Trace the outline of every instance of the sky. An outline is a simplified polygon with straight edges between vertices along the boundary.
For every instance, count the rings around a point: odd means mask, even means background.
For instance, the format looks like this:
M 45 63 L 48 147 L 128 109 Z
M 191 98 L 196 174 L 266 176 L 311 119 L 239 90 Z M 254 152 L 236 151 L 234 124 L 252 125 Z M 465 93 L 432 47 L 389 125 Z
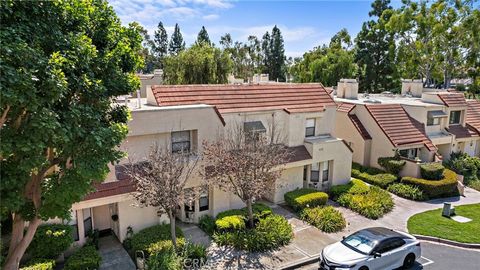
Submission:
M 220 37 L 226 33 L 230 33 L 235 41 L 246 42 L 249 35 L 254 35 L 261 38 L 266 31 L 270 32 L 275 24 L 280 28 L 285 42 L 285 51 L 287 56 L 297 57 L 317 46 L 328 43 L 333 35 L 343 28 L 347 29 L 351 36 L 355 37 L 360 30 L 363 22 L 369 20 L 368 13 L 371 8 L 371 0 L 305 0 L 301 1 L 271 0 L 240 0 L 236 1 L 228 0 L 110 0 L 109 2 L 114 8 L 123 24 L 136 21 L 143 25 L 149 32 L 152 37 L 159 21 L 162 21 L 170 37 L 175 24 L 178 23 L 187 45 L 194 42 L 201 27 L 205 26 L 212 42 L 219 44 Z M 399 6 L 400 1 L 392 1 L 394 7 Z

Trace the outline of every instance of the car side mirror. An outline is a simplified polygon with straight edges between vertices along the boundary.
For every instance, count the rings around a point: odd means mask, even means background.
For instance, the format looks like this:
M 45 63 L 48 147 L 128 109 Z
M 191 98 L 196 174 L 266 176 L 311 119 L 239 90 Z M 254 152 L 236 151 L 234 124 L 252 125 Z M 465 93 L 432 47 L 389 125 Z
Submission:
M 381 257 L 381 254 L 378 252 L 374 252 L 373 255 L 374 259 L 375 258 Z
M 346 237 L 347 236 L 342 236 L 342 239 L 345 239 Z

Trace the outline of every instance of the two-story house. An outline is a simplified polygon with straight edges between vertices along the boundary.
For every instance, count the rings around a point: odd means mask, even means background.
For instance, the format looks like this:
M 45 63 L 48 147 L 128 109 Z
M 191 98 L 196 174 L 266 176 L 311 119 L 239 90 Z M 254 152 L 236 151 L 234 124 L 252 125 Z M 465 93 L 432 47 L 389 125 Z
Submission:
M 425 162 L 433 162 L 449 158 L 452 152 L 464 152 L 472 156 L 480 156 L 480 133 L 477 128 L 480 121 L 478 101 L 469 101 L 460 93 L 428 89 L 424 89 L 422 83 L 418 81 L 406 81 L 402 83 L 402 95 L 395 95 L 388 92 L 380 94 L 358 94 L 358 83 L 354 80 L 342 80 L 338 83 L 335 100 L 339 105 L 337 110 L 335 130 L 334 135 L 346 140 L 353 149 L 353 161 L 366 166 L 380 167 L 377 162 L 378 158 L 392 156 L 397 152 L 408 161 L 406 168 L 402 171 L 401 175 L 419 176 L 418 164 Z
M 140 161 L 146 157 L 150 148 L 154 143 L 172 151 L 186 149 L 201 156 L 202 142 L 216 140 L 219 134 L 238 124 L 246 129 L 253 128 L 273 135 L 272 128 L 282 131 L 282 142 L 293 153 L 280 178 L 265 199 L 277 203 L 282 202 L 284 193 L 300 187 L 312 187 L 323 191 L 333 185 L 348 183 L 350 179 L 352 156 L 352 150 L 344 141 L 333 136 L 335 122 L 336 104 L 321 84 L 243 84 L 239 85 L 204 85 L 154 86 L 147 88 L 146 98 L 131 99 L 128 103 L 132 109 L 132 119 L 129 123 L 129 132 L 127 138 L 120 147 L 131 159 Z M 119 164 L 111 167 L 111 171 L 104 183 L 97 185 L 97 190 L 72 207 L 72 225 L 76 229 L 78 242 L 84 242 L 87 230 L 111 231 L 122 241 L 130 227 L 135 231 L 167 220 L 165 216 L 159 216 L 156 209 L 149 207 L 137 207 L 131 194 L 136 188 L 123 171 L 126 160 L 122 160 Z M 221 211 L 245 206 L 238 197 L 211 187 L 206 191 L 197 188 L 204 184 L 199 174 L 193 174 L 186 187 L 198 192 L 194 203 L 179 207 L 176 217 L 185 222 L 197 222 L 202 215 L 215 215 Z

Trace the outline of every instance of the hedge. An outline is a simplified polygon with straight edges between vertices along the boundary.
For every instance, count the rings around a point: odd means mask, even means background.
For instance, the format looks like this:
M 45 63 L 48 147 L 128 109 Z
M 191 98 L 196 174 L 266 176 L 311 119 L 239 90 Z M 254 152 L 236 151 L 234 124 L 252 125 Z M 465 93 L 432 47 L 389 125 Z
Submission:
M 284 198 L 287 204 L 291 207 L 298 212 L 305 208 L 310 207 L 310 208 L 318 206 L 325 205 L 328 199 L 328 195 L 315 189 L 307 188 L 301 188 L 303 189 L 298 189 L 288 192 L 284 194 Z
M 243 215 L 233 215 L 229 216 L 226 216 L 216 220 L 215 223 L 217 229 L 222 231 L 235 230 L 241 230 L 245 228 L 245 223 L 246 217 Z
M 334 199 L 338 198 L 341 194 L 345 193 L 354 194 L 360 194 L 368 192 L 369 188 L 369 186 L 362 181 L 357 179 L 353 179 L 347 184 L 342 185 L 338 185 L 331 187 L 330 192 L 330 193 Z
M 341 212 L 331 206 L 324 207 L 307 208 L 302 211 L 301 218 L 308 223 L 327 233 L 331 233 L 340 231 L 346 227 L 346 222 Z
M 377 161 L 379 165 L 383 168 L 388 172 L 395 175 L 398 175 L 407 162 L 397 157 L 379 157 Z
M 422 178 L 428 180 L 439 180 L 443 179 L 444 167 L 442 164 L 438 163 L 428 163 L 420 165 L 420 169 Z
M 443 179 L 439 180 L 430 180 L 422 179 L 411 177 L 403 177 L 401 180 L 402 183 L 410 184 L 419 187 L 428 198 L 435 198 L 448 196 L 452 196 L 458 194 L 457 183 L 457 178 L 456 173 L 450 170 L 445 169 L 443 175 Z
M 263 218 L 273 213 L 271 208 L 268 206 L 262 203 L 256 203 L 252 204 L 252 211 L 253 209 L 254 218 L 258 219 Z M 217 220 L 227 216 L 230 216 L 239 215 L 247 217 L 248 215 L 247 207 L 245 207 L 241 209 L 232 209 L 221 212 L 217 214 L 216 218 Z
M 60 224 L 46 224 L 38 227 L 32 241 L 27 250 L 27 253 L 34 259 L 38 258 L 47 259 L 55 259 L 67 249 L 71 246 L 74 241 L 72 234 L 72 227 L 68 225 Z
M 423 200 L 427 199 L 422 190 L 415 186 L 409 184 L 399 183 L 394 183 L 387 188 L 387 192 L 388 191 L 399 196 L 407 199 L 420 201 Z
M 101 261 L 101 257 L 94 245 L 88 245 L 81 248 L 77 251 L 71 256 L 67 259 L 63 270 L 77 270 L 98 269 L 100 265 Z
M 374 168 L 370 168 L 364 167 L 356 163 L 352 163 L 351 177 L 357 178 L 366 182 L 373 185 L 379 186 L 383 188 L 386 188 L 397 180 L 397 176 L 389 173 L 385 173 L 384 171 Z
M 390 194 L 386 191 L 380 188 L 375 186 L 371 186 L 368 191 L 368 192 L 360 194 L 353 194 L 345 193 L 340 196 L 337 201 L 339 204 L 352 210 L 368 218 L 376 219 L 391 211 L 394 207 L 394 203 L 392 198 Z
M 171 241 L 170 224 L 162 224 L 146 228 L 133 235 L 130 241 L 131 246 L 133 251 L 142 250 L 148 253 L 149 248 L 157 243 L 162 241 L 167 240 Z M 176 227 L 176 231 L 177 241 L 181 238 L 183 238 L 183 233 L 180 228 Z
M 21 270 L 53 270 L 55 267 L 55 260 L 51 259 L 35 259 L 30 261 L 23 267 L 19 269 Z

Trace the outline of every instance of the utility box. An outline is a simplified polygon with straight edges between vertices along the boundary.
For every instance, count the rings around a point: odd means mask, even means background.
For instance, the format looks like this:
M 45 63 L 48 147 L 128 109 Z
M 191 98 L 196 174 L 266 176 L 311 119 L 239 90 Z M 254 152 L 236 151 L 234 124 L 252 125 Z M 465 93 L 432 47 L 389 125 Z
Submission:
M 454 215 L 455 215 L 455 210 L 453 206 L 449 203 L 444 203 L 443 209 L 442 212 L 442 216 L 446 217 L 450 217 Z

